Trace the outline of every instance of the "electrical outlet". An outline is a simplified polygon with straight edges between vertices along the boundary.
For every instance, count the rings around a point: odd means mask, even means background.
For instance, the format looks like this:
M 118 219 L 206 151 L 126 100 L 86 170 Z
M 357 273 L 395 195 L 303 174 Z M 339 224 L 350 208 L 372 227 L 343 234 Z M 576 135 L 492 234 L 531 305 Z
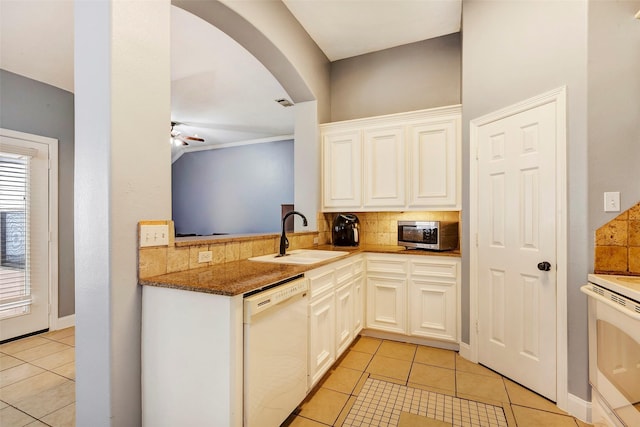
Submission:
M 604 212 L 620 212 L 620 192 L 604 192 Z
M 201 263 L 208 262 L 212 261 L 212 251 L 202 251 L 198 253 L 198 262 Z
M 140 247 L 163 246 L 168 245 L 168 225 L 140 225 Z

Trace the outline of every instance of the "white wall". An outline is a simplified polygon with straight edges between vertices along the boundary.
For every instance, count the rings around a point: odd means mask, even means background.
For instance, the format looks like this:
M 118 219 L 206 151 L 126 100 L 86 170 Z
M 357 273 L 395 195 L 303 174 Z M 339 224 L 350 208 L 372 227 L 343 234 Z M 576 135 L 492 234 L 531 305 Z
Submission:
M 329 78 L 330 64 L 328 59 L 285 5 L 280 1 L 246 0 L 242 1 L 230 0 L 220 0 L 227 6 L 246 19 L 276 47 L 293 67 L 295 73 L 302 81 L 304 87 L 311 91 L 312 97 L 298 98 L 291 94 L 295 102 L 318 101 L 317 110 L 319 122 L 327 121 L 330 113 L 330 82 Z M 247 40 L 245 47 L 257 57 L 278 78 L 276 71 L 282 68 L 285 64 L 275 58 L 263 54 L 251 46 L 254 40 Z M 291 80 L 294 76 L 290 75 L 287 80 Z M 286 90 L 285 82 L 281 81 Z
M 76 1 L 75 16 L 75 67 L 76 163 L 75 178 L 76 321 L 76 423 L 80 426 L 141 426 L 141 368 L 140 364 L 141 290 L 137 283 L 137 222 L 142 219 L 170 219 L 170 173 L 171 157 L 167 134 L 170 117 L 170 62 L 169 51 L 170 1 L 113 2 L 105 0 Z
M 463 206 L 469 206 L 469 121 L 488 113 L 563 85 L 567 85 L 568 183 L 568 243 L 569 263 L 568 268 L 569 392 L 585 400 L 589 400 L 587 345 L 586 298 L 578 289 L 585 283 L 592 255 L 588 250 L 590 237 L 587 228 L 588 182 L 587 104 L 587 1 L 465 1 L 463 3 L 463 71 L 462 75 L 463 135 Z M 463 341 L 469 342 L 468 298 L 469 267 L 463 255 Z M 469 254 L 469 231 L 463 230 L 462 252 Z M 463 229 L 469 224 L 469 209 L 463 209 Z
M 603 192 L 608 191 L 621 191 L 621 210 L 624 211 L 640 201 L 640 127 L 640 20 L 632 18 L 640 9 L 640 1 L 601 1 L 589 0 L 589 33 L 588 48 L 589 62 L 588 85 L 589 183 L 589 235 L 593 236 L 596 229 L 616 217 L 619 213 L 605 213 L 603 207 Z M 589 254 L 594 253 L 594 238 L 589 238 Z M 593 269 L 592 257 L 589 269 Z
M 295 214 L 295 232 L 318 230 L 316 213 L 320 211 L 320 150 L 318 120 L 318 101 L 310 101 L 296 104 L 294 112 L 295 121 L 294 168 L 295 184 L 294 182 L 295 209 L 305 215 L 308 220 L 308 226 L 303 228 L 301 218 Z

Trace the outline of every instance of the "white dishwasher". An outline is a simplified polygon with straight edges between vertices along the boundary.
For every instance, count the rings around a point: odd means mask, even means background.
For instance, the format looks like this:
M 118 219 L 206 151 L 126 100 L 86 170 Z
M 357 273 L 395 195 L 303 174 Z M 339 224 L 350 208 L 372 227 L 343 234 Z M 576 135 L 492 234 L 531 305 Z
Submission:
M 307 358 L 308 302 L 307 298 L 308 279 L 297 277 L 289 281 L 281 282 L 265 290 L 246 295 L 244 301 L 244 427 L 279 427 L 306 396 L 308 365 Z

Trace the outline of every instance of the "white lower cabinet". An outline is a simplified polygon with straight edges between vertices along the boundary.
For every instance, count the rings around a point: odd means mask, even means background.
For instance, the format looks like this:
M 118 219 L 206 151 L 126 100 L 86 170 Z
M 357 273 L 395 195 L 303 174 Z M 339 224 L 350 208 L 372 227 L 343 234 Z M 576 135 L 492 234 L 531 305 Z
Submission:
M 459 305 L 460 289 L 460 258 L 438 257 L 412 257 L 409 261 L 409 329 L 410 335 L 459 343 L 459 336 L 460 322 L 459 317 L 460 309 Z
M 407 276 L 408 269 L 407 258 L 400 255 L 374 254 L 368 254 L 366 267 L 367 277 L 366 302 L 367 300 L 366 328 L 396 333 L 406 334 L 406 308 Z
M 325 295 L 314 300 L 309 306 L 309 388 L 318 381 L 336 360 L 335 341 L 335 305 L 334 292 L 330 292 Z
M 355 339 L 363 324 L 363 295 L 362 280 L 363 258 L 360 254 L 346 260 L 336 262 L 305 273 L 309 279 L 311 296 L 309 304 L 309 379 L 308 384 L 309 390 L 319 381 L 337 359 Z
M 367 328 L 375 330 L 456 343 L 459 343 L 459 313 L 460 259 L 446 256 L 388 255 L 376 254 L 367 256 Z
M 354 310 L 354 303 L 353 284 L 351 281 L 337 289 L 335 294 L 336 304 L 336 357 L 339 357 L 354 339 L 354 330 L 353 326 Z
M 364 328 L 402 335 L 459 343 L 459 313 L 460 259 L 452 257 L 393 254 L 370 254 L 359 255 L 318 268 L 305 273 L 310 285 L 309 318 L 309 390 L 317 383 Z
M 357 275 L 353 282 L 353 293 L 354 305 L 353 314 L 354 312 L 353 321 L 353 327 L 354 339 L 360 332 L 364 327 L 364 322 L 365 292 L 364 277 L 362 273 Z
M 407 282 L 406 278 L 380 277 L 373 277 L 369 276 L 367 279 L 367 328 L 375 329 L 390 332 L 406 334 L 406 286 Z
M 450 341 L 457 341 L 456 320 L 456 282 L 440 282 L 425 280 L 412 279 L 410 283 L 409 302 L 410 302 L 409 311 L 410 315 L 409 326 L 410 335 L 432 338 Z

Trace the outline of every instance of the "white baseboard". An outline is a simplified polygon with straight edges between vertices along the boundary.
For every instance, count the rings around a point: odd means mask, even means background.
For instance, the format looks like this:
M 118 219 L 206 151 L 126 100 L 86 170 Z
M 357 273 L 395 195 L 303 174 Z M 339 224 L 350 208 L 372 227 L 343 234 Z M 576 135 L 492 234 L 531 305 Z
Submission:
M 473 360 L 470 344 L 464 343 L 465 342 L 460 342 L 460 346 L 459 351 L 460 356 L 467 360 L 477 363 L 477 360 Z
M 54 320 L 54 324 L 50 325 L 50 330 L 57 330 L 64 329 L 70 327 L 75 326 L 75 314 L 71 315 L 55 319 Z
M 370 337 L 382 339 L 427 346 L 449 350 L 458 351 L 460 344 L 446 341 L 442 341 L 394 333 L 364 328 L 360 333 L 360 335 Z
M 567 400 L 567 412 L 571 415 L 587 423 L 591 423 L 592 417 L 592 406 L 591 402 L 586 401 L 570 393 L 569 392 Z

